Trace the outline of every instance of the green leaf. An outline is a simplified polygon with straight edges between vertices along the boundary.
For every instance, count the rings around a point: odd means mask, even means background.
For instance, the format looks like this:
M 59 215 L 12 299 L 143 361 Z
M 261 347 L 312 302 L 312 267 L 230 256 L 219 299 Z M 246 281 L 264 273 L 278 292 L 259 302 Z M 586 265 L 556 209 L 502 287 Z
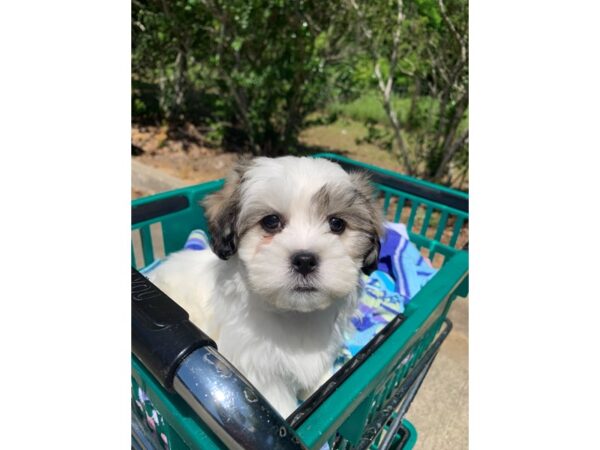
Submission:
M 235 52 L 239 52 L 239 51 L 241 48 L 243 43 L 243 39 L 239 37 L 232 42 L 231 46 L 234 50 Z

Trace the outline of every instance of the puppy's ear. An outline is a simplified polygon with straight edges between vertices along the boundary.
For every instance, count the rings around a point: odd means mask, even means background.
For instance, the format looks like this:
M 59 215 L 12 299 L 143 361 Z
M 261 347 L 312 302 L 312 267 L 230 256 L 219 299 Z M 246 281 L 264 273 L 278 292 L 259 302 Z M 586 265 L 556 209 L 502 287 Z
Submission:
M 205 208 L 208 221 L 209 230 L 211 235 L 211 244 L 213 252 L 220 258 L 226 260 L 236 252 L 239 238 L 237 227 L 237 219 L 239 214 L 240 188 L 244 174 L 251 162 L 249 159 L 243 159 L 238 162 L 231 173 L 226 179 L 223 189 L 213 194 L 206 197 L 201 203 Z
M 362 269 L 363 273 L 369 275 L 377 268 L 381 246 L 380 239 L 383 234 L 383 220 L 380 209 L 376 204 L 374 199 L 376 191 L 368 175 L 364 172 L 351 172 L 350 178 L 356 190 L 357 200 L 366 211 L 366 220 L 364 224 L 365 231 L 369 237 L 369 244 L 364 256 Z
M 377 269 L 378 265 L 379 255 L 381 247 L 379 237 L 373 235 L 372 241 L 372 245 L 369 251 L 365 257 L 363 263 L 362 272 L 369 275 Z

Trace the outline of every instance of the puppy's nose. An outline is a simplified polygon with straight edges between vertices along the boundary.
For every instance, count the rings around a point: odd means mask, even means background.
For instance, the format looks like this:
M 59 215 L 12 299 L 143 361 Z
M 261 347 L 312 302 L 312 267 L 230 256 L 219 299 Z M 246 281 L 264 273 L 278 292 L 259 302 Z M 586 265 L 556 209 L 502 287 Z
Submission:
M 312 253 L 308 252 L 299 252 L 292 255 L 292 265 L 295 270 L 303 275 L 306 275 L 312 272 L 316 269 L 318 263 L 316 255 Z

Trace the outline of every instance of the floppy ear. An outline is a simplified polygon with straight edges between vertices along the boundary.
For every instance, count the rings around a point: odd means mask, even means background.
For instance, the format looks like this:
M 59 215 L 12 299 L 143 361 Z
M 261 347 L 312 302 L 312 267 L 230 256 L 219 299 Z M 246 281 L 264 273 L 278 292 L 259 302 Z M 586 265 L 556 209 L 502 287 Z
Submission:
M 366 275 L 370 275 L 373 271 L 377 269 L 379 257 L 381 246 L 379 238 L 380 237 L 374 236 L 372 242 L 372 246 L 371 248 L 365 257 L 363 263 L 362 272 L 366 274 Z
M 223 189 L 213 194 L 206 197 L 201 203 L 205 208 L 208 221 L 209 230 L 211 235 L 211 246 L 214 253 L 221 259 L 226 260 L 236 252 L 239 238 L 237 227 L 237 220 L 239 212 L 240 191 L 240 187 L 244 173 L 250 163 L 249 159 L 238 162 L 231 174 L 227 177 Z
M 376 204 L 374 198 L 376 192 L 368 175 L 364 172 L 351 172 L 350 178 L 356 190 L 358 200 L 366 210 L 368 218 L 365 225 L 365 231 L 369 236 L 369 246 L 364 256 L 362 269 L 363 273 L 369 275 L 377 268 L 381 246 L 380 239 L 383 234 L 383 220 L 380 209 Z

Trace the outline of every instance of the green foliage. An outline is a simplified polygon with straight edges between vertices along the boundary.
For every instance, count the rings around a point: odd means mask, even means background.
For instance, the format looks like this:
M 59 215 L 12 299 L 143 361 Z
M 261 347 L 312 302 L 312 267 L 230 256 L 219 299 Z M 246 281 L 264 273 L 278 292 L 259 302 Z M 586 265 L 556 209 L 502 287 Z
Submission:
M 158 87 L 149 83 L 145 83 L 137 80 L 133 80 L 132 85 L 132 116 L 139 122 L 147 123 L 154 121 L 161 117 L 161 113 L 158 98 Z
M 329 113 L 347 117 L 357 121 L 368 123 L 369 122 L 385 125 L 389 125 L 389 120 L 384 110 L 379 93 L 371 91 L 350 102 L 346 103 L 334 102 L 327 105 L 325 110 Z M 425 122 L 429 113 L 435 114 L 438 108 L 438 104 L 434 99 L 426 97 L 420 97 L 417 101 L 416 110 L 411 112 L 412 100 L 406 97 L 395 97 L 392 102 L 393 107 L 400 120 L 410 128 L 414 128 Z
M 464 153 L 468 154 L 468 23 L 467 0 L 431 0 L 377 1 L 356 0 L 353 19 L 360 24 L 356 48 L 356 60 L 364 59 L 370 63 L 374 74 L 369 90 L 379 95 L 365 94 L 349 98 L 339 97 L 332 107 L 337 112 L 362 121 L 372 121 L 390 128 L 387 132 L 380 130 L 370 132 L 366 139 L 393 152 L 402 164 L 414 174 L 437 181 L 451 182 L 453 169 L 465 167 Z
M 424 20 L 428 27 L 434 30 L 439 30 L 442 25 L 442 17 L 439 8 L 437 0 L 414 0 L 413 11 L 416 10 L 417 16 Z
M 327 33 L 315 33 L 305 19 L 317 5 L 311 2 L 281 1 L 216 1 L 210 3 L 210 12 L 221 20 L 213 22 L 210 33 L 217 51 L 211 65 L 220 78 L 215 85 L 227 101 L 226 107 L 232 116 L 232 125 L 245 134 L 249 151 L 272 155 L 280 154 L 293 146 L 306 116 L 315 110 L 322 100 L 327 78 L 323 69 L 327 48 Z M 318 23 L 319 29 L 329 24 Z
M 456 37 L 457 33 L 467 37 L 467 0 L 445 0 L 445 17 L 437 0 L 404 0 L 399 40 L 394 45 L 398 14 L 396 0 L 356 0 L 360 14 L 348 2 L 324 2 L 310 0 L 132 0 L 132 109 L 134 121 L 199 122 L 208 133 L 207 140 L 215 144 L 259 154 L 276 155 L 294 150 L 300 131 L 309 123 L 308 116 L 317 111 L 325 111 L 329 117 L 345 116 L 366 123 L 370 131 L 367 140 L 395 152 L 397 146 L 384 105 L 380 81 L 375 75 L 376 62 L 385 81 L 390 74 L 392 80 L 391 109 L 396 112 L 411 155 L 424 177 L 435 178 L 448 173 L 446 160 L 450 149 L 453 164 L 465 168 L 468 160 L 468 140 L 454 149 L 453 145 L 467 128 L 468 64 L 460 64 L 461 46 Z M 370 39 L 365 39 L 364 26 L 371 30 Z M 397 54 L 397 64 L 392 63 L 391 54 Z M 448 18 L 454 26 L 454 31 L 449 27 Z
M 294 145 L 307 115 L 323 105 L 327 98 L 329 73 L 326 68 L 331 51 L 331 40 L 339 41 L 346 27 L 340 25 L 348 14 L 337 14 L 335 5 L 323 5 L 316 1 L 274 0 L 233 1 L 215 0 L 178 0 L 169 2 L 150 0 L 145 2 L 134 1 L 132 25 L 133 29 L 133 47 L 132 70 L 134 78 L 157 86 L 157 99 L 162 118 L 170 121 L 185 120 L 191 121 L 206 120 L 220 123 L 225 144 L 232 143 L 257 153 L 276 155 Z M 210 92 L 219 95 L 219 101 L 208 105 L 203 97 Z M 133 109 L 136 119 L 143 115 L 145 110 L 138 100 Z

